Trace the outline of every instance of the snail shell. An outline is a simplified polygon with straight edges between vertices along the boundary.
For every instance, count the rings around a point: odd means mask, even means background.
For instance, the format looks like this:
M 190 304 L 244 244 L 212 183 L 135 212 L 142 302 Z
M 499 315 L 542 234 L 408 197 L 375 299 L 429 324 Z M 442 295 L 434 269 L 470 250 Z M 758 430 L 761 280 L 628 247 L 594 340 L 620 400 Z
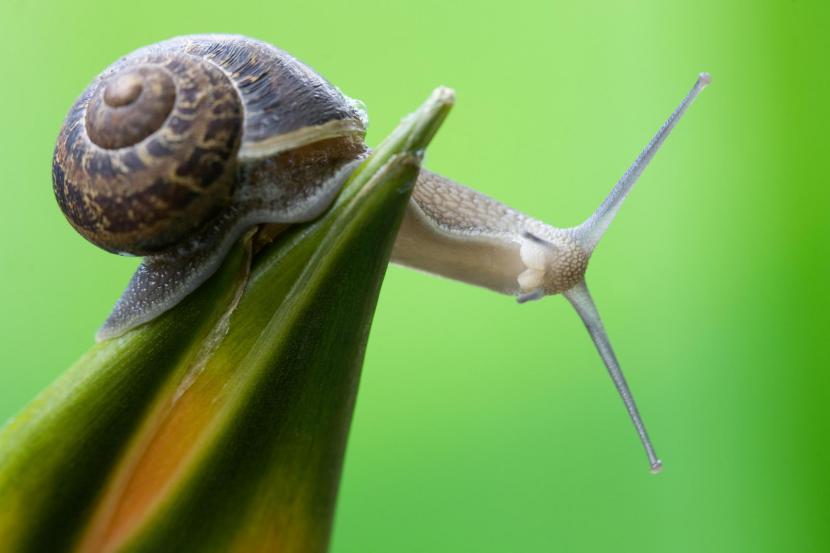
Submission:
M 263 223 L 296 223 L 314 219 L 328 207 L 347 176 L 366 153 L 364 137 L 367 119 L 361 105 L 347 97 L 304 64 L 271 45 L 245 37 L 226 35 L 201 35 L 175 38 L 135 51 L 113 64 L 94 80 L 72 107 L 58 138 L 53 161 L 53 186 L 57 201 L 70 223 L 87 239 L 108 251 L 146 256 L 98 337 L 114 336 L 155 317 L 193 290 L 214 272 L 230 247 L 247 228 Z

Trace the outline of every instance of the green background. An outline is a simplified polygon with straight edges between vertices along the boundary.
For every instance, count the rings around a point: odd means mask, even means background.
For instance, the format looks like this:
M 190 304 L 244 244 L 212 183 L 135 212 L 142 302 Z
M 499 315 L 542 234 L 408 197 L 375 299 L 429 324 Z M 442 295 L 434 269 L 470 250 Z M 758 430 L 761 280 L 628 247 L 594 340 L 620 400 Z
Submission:
M 819 2 L 499 2 L 431 0 L 404 2 L 149 1 L 124 2 L 0 0 L 0 174 L 3 178 L 0 217 L 0 420 L 12 415 L 84 351 L 138 262 L 97 251 L 71 230 L 55 205 L 50 186 L 50 158 L 56 135 L 72 101 L 103 67 L 136 47 L 179 34 L 232 31 L 270 41 L 299 57 L 370 109 L 372 145 L 439 83 L 456 88 L 459 103 L 430 149 L 427 165 L 556 226 L 576 225 L 592 211 L 703 69 L 715 78 L 647 171 L 593 258 L 588 280 L 666 469 L 652 477 L 630 424 L 582 324 L 561 297 L 518 307 L 510 298 L 392 266 L 381 294 L 351 434 L 333 539 L 333 552 L 562 551 L 826 551 L 830 546 L 830 494 L 828 306 L 828 98 L 830 94 L 830 18 Z

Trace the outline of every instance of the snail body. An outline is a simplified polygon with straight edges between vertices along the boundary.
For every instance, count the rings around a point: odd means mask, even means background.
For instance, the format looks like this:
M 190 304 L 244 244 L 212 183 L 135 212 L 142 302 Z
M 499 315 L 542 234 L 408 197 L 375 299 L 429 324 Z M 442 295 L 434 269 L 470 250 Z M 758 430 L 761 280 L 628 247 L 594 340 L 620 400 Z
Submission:
M 314 220 L 329 207 L 340 188 L 369 151 L 364 141 L 367 117 L 361 104 L 349 98 L 303 63 L 267 43 L 236 35 L 196 35 L 172 39 L 134 51 L 102 72 L 75 102 L 58 137 L 52 168 L 55 197 L 70 223 L 85 238 L 108 251 L 145 257 L 99 334 L 100 339 L 118 336 L 171 308 L 214 273 L 234 242 L 247 230 L 264 224 L 291 224 Z M 579 227 L 560 229 L 529 217 L 493 199 L 427 170 L 421 170 L 392 253 L 393 262 L 518 297 L 520 303 L 562 292 L 583 319 L 628 409 L 655 472 L 660 466 L 583 279 L 592 252 L 636 180 L 683 113 L 710 78 L 703 75 L 594 214 Z

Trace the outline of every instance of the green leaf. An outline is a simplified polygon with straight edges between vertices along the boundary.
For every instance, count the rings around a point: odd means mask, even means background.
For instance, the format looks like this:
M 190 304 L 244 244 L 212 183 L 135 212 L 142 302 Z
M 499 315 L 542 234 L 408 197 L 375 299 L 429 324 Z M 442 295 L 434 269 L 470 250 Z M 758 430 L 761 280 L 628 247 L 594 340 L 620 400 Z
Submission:
M 332 208 L 315 222 L 293 228 L 251 260 L 249 235 L 232 251 L 217 274 L 173 310 L 119 338 L 97 344 L 65 374 L 0 431 L 0 551 L 323 551 L 327 548 L 342 461 L 369 328 L 394 239 L 419 168 L 421 154 L 452 105 L 452 93 L 440 88 L 416 113 L 409 117 L 376 149 L 349 179 Z

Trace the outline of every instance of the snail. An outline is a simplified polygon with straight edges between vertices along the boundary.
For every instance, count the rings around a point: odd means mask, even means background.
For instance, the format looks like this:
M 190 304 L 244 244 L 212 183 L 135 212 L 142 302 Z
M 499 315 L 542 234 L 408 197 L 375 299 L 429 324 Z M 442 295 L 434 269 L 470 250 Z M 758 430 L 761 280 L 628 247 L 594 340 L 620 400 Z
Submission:
M 100 332 L 99 339 L 118 336 L 170 309 L 214 273 L 234 242 L 247 230 L 265 224 L 289 225 L 314 220 L 330 206 L 343 183 L 369 152 L 364 140 L 367 118 L 363 104 L 348 97 L 299 60 L 266 43 L 236 35 L 199 35 L 174 38 L 138 50 L 117 61 L 97 77 L 73 105 L 60 132 L 53 159 L 53 188 L 59 205 L 71 225 L 89 241 L 111 252 L 145 257 Z M 661 467 L 583 278 L 592 252 L 637 179 L 693 100 L 711 78 L 704 72 L 594 214 L 578 227 L 561 229 L 538 221 L 471 189 L 422 168 L 391 254 L 395 263 L 515 296 L 520 303 L 560 293 L 569 300 L 586 326 L 626 406 L 655 472 Z

